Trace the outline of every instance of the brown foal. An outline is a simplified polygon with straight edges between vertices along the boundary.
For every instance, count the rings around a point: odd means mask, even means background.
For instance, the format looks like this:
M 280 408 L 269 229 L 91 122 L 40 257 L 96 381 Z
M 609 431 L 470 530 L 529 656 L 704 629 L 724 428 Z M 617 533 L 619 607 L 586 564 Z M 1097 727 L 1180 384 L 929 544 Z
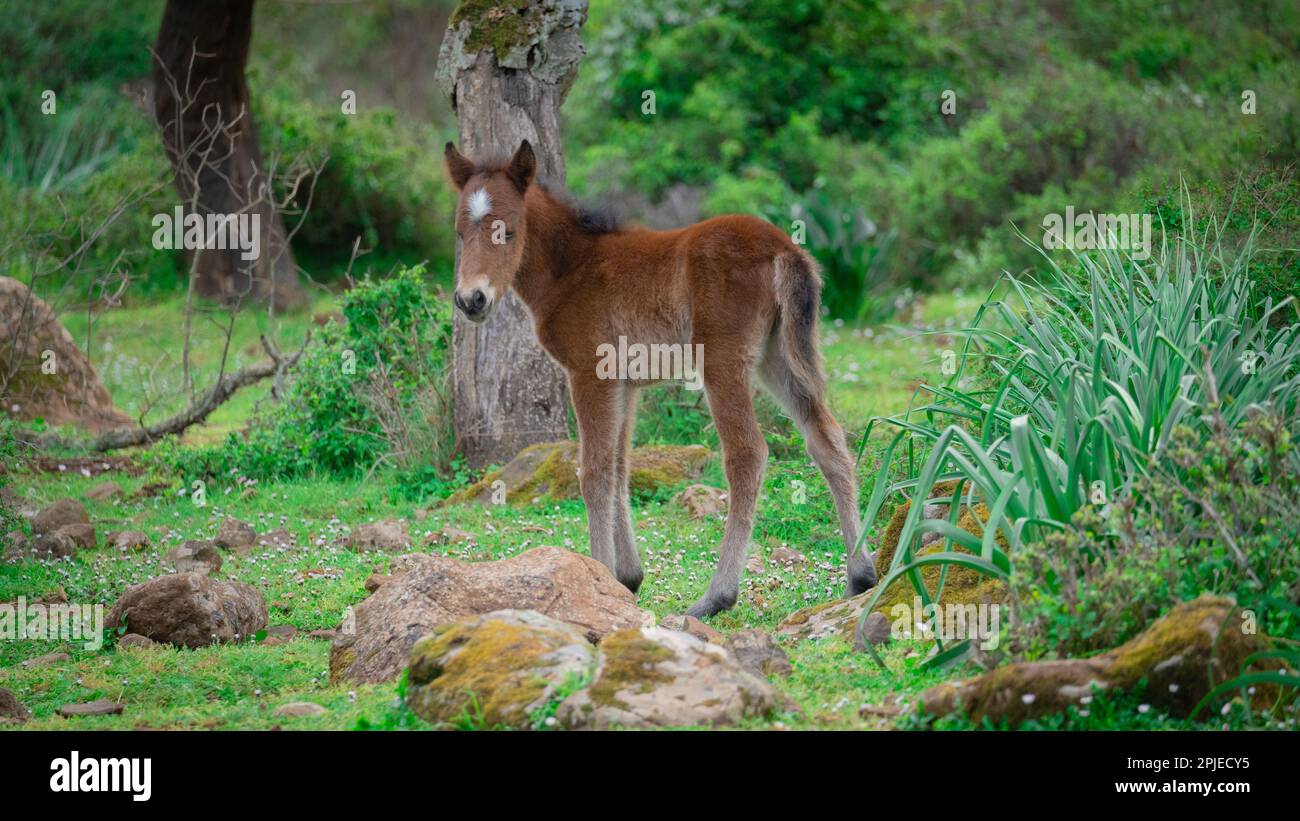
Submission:
M 609 378 L 600 351 L 622 342 L 647 346 L 680 345 L 703 353 L 702 382 L 723 449 L 729 501 L 719 563 L 705 595 L 687 612 L 697 617 L 711 615 L 735 604 L 768 452 L 754 412 L 751 380 L 755 374 L 796 422 L 833 495 L 846 548 L 849 596 L 870 588 L 876 581 L 871 557 L 855 549 L 860 527 L 853 465 L 842 430 L 826 407 L 817 332 L 820 281 L 815 262 L 774 225 L 750 216 L 722 216 L 671 232 L 621 228 L 593 217 L 544 182 L 535 180 L 536 158 L 526 140 L 509 160 L 474 164 L 448 142 L 445 155 L 449 176 L 460 192 L 455 222 L 460 248 L 454 303 L 470 320 L 484 321 L 507 288 L 513 287 L 530 312 L 540 344 L 565 370 L 580 432 L 580 485 L 588 515 L 591 553 L 635 593 L 644 576 L 632 529 L 629 501 L 628 462 L 637 393 L 654 379 Z

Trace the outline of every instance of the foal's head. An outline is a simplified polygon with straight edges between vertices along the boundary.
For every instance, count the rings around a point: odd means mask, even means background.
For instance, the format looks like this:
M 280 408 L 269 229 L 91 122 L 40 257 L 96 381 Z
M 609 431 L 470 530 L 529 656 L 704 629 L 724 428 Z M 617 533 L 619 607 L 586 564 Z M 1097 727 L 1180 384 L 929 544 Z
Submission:
M 480 322 L 486 319 L 496 303 L 510 286 L 523 260 L 525 221 L 524 195 L 535 176 L 536 159 L 531 145 L 525 139 L 508 163 L 477 166 L 458 151 L 451 142 L 446 144 L 445 157 L 449 177 L 460 192 L 454 225 L 461 244 L 453 303 L 471 320 Z

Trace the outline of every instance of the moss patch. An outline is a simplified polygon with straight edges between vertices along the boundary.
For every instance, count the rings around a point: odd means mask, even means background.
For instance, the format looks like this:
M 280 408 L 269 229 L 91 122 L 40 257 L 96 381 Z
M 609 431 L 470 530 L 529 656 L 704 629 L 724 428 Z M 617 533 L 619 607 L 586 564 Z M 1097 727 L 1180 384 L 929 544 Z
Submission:
M 645 637 L 638 629 L 628 629 L 613 633 L 606 637 L 600 646 L 605 655 L 605 663 L 598 678 L 588 691 L 592 702 L 602 706 L 612 706 L 622 709 L 630 709 L 627 704 L 618 699 L 618 694 L 623 691 L 648 692 L 654 688 L 655 684 L 672 682 L 673 678 L 661 672 L 656 666 L 661 662 L 675 658 L 675 654 L 668 648 Z
M 468 23 L 470 28 L 466 41 L 466 50 L 472 52 L 490 48 L 499 56 L 530 42 L 534 34 L 533 21 L 528 9 L 533 5 L 529 0 L 463 0 L 453 11 L 451 21 L 452 27 L 459 27 L 461 23 Z
M 499 619 L 453 623 L 418 641 L 412 649 L 408 678 L 411 689 L 407 704 L 420 716 L 432 722 L 452 722 L 466 718 L 489 727 L 527 727 L 530 712 L 543 705 L 558 683 L 548 675 L 556 665 L 555 653 L 582 640 L 555 630 Z

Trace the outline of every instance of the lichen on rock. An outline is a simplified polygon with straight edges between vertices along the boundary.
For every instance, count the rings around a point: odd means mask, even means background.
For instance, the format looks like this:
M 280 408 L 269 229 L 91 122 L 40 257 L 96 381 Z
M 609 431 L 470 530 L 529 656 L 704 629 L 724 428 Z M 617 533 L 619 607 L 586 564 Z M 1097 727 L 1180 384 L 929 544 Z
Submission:
M 452 495 L 444 504 L 471 502 L 490 504 L 500 498 L 500 490 L 504 488 L 504 500 L 511 505 L 523 505 L 537 502 L 580 498 L 579 467 L 579 444 L 571 441 L 541 443 L 527 447 L 499 470 L 491 471 L 478 482 Z M 664 445 L 633 449 L 630 457 L 629 482 L 633 492 L 646 493 L 680 484 L 699 475 L 711 457 L 710 451 L 702 446 L 682 446 Z
M 1242 631 L 1237 605 L 1230 599 L 1205 594 L 1192 601 L 1181 603 L 1129 642 L 1100 655 L 1083 659 L 1052 660 L 1011 664 L 974 678 L 937 685 L 924 693 L 920 702 L 926 713 L 944 715 L 961 710 L 973 720 L 1008 721 L 1013 727 L 1025 720 L 1060 712 L 1092 695 L 1094 690 L 1129 691 L 1146 681 L 1145 700 L 1177 717 L 1186 717 L 1211 688 L 1237 675 L 1246 657 L 1266 647 L 1269 639 Z M 1276 695 L 1271 687 L 1258 687 L 1255 696 L 1262 703 Z
M 411 709 L 430 723 L 453 725 L 464 720 L 490 728 L 499 727 L 525 729 L 532 727 L 537 713 L 566 686 L 587 681 L 594 672 L 596 653 L 581 631 L 533 611 L 505 610 L 466 618 L 438 628 L 411 649 L 406 702 Z

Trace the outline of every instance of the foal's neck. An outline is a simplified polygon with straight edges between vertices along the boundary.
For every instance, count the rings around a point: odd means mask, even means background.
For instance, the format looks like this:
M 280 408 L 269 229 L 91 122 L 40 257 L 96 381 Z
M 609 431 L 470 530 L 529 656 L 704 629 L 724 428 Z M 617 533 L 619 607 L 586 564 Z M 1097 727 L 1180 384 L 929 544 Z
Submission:
M 595 244 L 591 235 L 581 229 L 573 212 L 543 189 L 534 184 L 525 195 L 526 222 L 525 249 L 522 262 L 513 282 L 514 289 L 535 317 L 539 319 L 549 315 L 559 297 L 561 279 L 574 277 L 593 257 Z

